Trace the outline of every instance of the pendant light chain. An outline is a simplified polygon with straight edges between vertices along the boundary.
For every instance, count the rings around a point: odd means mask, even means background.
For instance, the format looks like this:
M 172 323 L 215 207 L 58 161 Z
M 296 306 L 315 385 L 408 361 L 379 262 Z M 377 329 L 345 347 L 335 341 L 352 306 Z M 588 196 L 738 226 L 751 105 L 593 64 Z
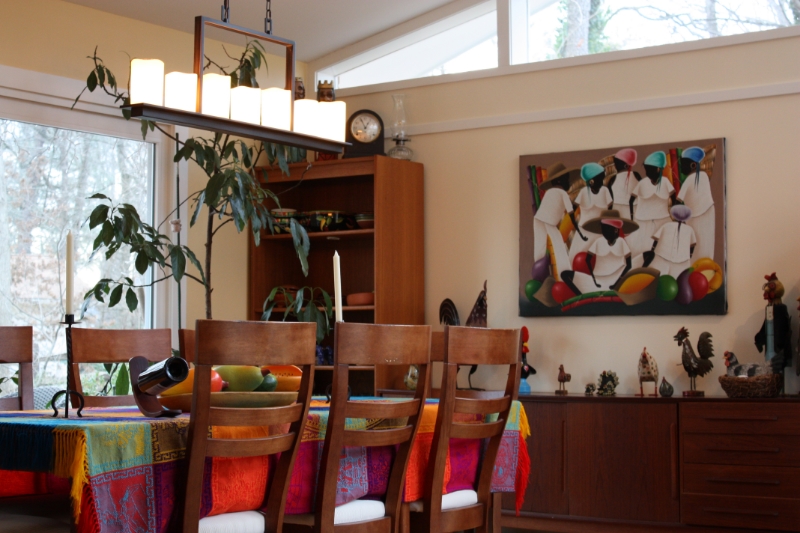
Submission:
M 265 33 L 272 36 L 272 21 L 271 4 L 271 0 L 266 0 L 266 8 L 265 29 Z
M 226 23 L 230 23 L 230 4 L 229 0 L 224 0 L 224 3 L 221 9 L 221 20 Z

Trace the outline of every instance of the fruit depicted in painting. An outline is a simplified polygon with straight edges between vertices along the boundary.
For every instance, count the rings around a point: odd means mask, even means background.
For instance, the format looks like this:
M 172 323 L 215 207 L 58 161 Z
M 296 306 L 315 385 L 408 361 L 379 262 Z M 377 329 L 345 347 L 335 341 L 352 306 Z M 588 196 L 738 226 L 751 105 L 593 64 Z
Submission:
M 662 275 L 659 279 L 658 284 L 659 282 L 657 294 L 660 299 L 664 301 L 672 301 L 678 296 L 678 284 L 675 278 L 669 275 Z
M 253 391 L 263 383 L 263 377 L 260 368 L 255 366 L 227 365 L 222 365 L 215 369 L 223 379 L 229 383 L 227 391 L 246 392 Z
M 193 392 L 194 380 L 194 373 L 195 369 L 191 368 L 186 379 L 173 387 L 169 388 L 160 395 L 163 396 L 171 396 L 181 394 L 188 394 Z M 220 392 L 228 385 L 217 372 L 214 370 L 211 371 L 211 392 Z
M 656 280 L 653 275 L 646 273 L 639 273 L 629 277 L 622 283 L 617 292 L 624 294 L 632 294 L 637 293 L 643 290 Z

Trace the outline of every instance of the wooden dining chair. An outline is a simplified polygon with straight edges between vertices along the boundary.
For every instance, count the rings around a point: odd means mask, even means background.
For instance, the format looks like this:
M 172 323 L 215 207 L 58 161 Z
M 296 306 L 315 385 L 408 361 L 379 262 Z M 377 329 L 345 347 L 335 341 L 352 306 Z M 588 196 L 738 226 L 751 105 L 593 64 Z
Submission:
M 424 407 L 429 377 L 430 326 L 377 325 L 340 322 L 336 324 L 334 344 L 334 364 L 331 403 L 317 484 L 314 514 L 285 516 L 286 526 L 309 529 L 314 533 L 394 533 L 397 527 L 406 471 L 413 441 L 416 434 Z M 355 500 L 339 506 L 335 506 L 341 453 L 344 447 L 369 447 L 373 446 L 397 446 L 389 476 L 384 500 Z M 419 365 L 419 379 L 414 398 L 403 401 L 352 401 L 348 399 L 349 365 L 412 365 Z M 402 426 L 389 429 L 359 430 L 345 429 L 347 418 L 370 419 L 400 419 Z
M 499 533 L 499 498 L 491 493 L 491 480 L 496 458 L 512 403 L 516 399 L 520 374 L 521 341 L 519 329 L 495 329 L 446 326 L 443 339 L 444 366 L 440 399 L 431 451 L 431 460 L 425 482 L 425 498 L 420 501 L 403 504 L 400 532 L 407 533 L 412 530 L 436 533 L 447 533 L 475 528 L 479 533 L 490 531 Z M 467 439 L 487 439 L 474 490 L 462 490 L 444 494 L 444 477 L 450 438 Z M 458 365 L 489 365 L 509 365 L 505 391 L 457 391 Z M 481 415 L 483 422 L 466 423 L 454 420 L 456 414 Z M 486 415 L 498 413 L 496 421 L 486 422 Z
M 83 394 L 83 390 L 79 368 L 79 363 L 127 363 L 131 357 L 140 356 L 152 362 L 161 361 L 171 356 L 171 329 L 147 329 L 125 330 L 72 328 L 73 362 L 71 389 Z M 84 407 L 132 406 L 136 404 L 132 395 L 120 396 L 84 396 Z M 72 404 L 76 405 L 74 398 Z
M 179 329 L 178 335 L 180 356 L 190 363 L 194 362 L 195 348 L 195 336 L 196 338 L 195 330 L 189 329 Z
M 29 326 L 18 326 L 16 327 L 0 327 L 0 363 L 15 363 L 19 364 L 18 385 L 18 397 L 0 398 L 0 410 L 34 410 L 33 377 L 32 367 L 33 355 L 33 329 Z
M 316 323 L 248 322 L 197 320 L 196 332 L 195 372 L 188 445 L 188 469 L 183 516 L 183 532 L 222 531 L 228 533 L 281 532 L 290 477 L 307 419 L 314 378 Z M 256 511 L 235 512 L 199 519 L 206 457 L 248 457 L 272 455 L 278 452 L 280 456 L 267 493 L 263 514 Z M 211 365 L 260 365 L 298 365 L 303 372 L 296 402 L 288 406 L 257 408 L 219 408 L 210 406 Z M 209 426 L 276 426 L 289 424 L 288 432 L 261 438 L 233 439 L 209 437 Z

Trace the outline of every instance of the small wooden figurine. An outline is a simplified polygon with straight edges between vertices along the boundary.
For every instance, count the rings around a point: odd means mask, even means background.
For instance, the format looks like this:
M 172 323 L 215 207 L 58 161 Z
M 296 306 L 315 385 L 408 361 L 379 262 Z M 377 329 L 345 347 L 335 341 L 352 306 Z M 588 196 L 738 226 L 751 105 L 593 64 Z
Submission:
M 698 357 L 695 353 L 689 340 L 689 332 L 685 327 L 680 329 L 674 337 L 678 345 L 682 347 L 682 364 L 690 379 L 690 390 L 682 392 L 684 397 L 703 397 L 705 392 L 696 390 L 696 376 L 704 376 L 713 369 L 713 364 L 709 359 L 714 356 L 710 332 L 702 332 L 697 344 Z
M 615 390 L 619 383 L 619 380 L 615 372 L 609 370 L 601 372 L 597 384 L 597 395 L 602 396 L 615 396 Z
M 639 360 L 638 368 L 638 372 L 640 387 L 640 393 L 636 395 L 639 396 L 644 397 L 643 384 L 645 382 L 654 382 L 654 397 L 658 397 L 658 381 L 659 373 L 658 366 L 655 360 L 647 351 L 646 347 L 644 347 Z
M 674 387 L 668 382 L 667 382 L 666 378 L 662 377 L 662 382 L 659 388 L 659 391 L 662 397 L 666 397 L 667 398 L 671 397 L 674 393 Z
M 563 364 L 559 366 L 558 383 L 559 381 L 559 389 L 555 391 L 555 394 L 560 395 L 566 395 L 569 393 L 566 389 L 565 384 L 571 381 L 571 374 L 565 373 Z

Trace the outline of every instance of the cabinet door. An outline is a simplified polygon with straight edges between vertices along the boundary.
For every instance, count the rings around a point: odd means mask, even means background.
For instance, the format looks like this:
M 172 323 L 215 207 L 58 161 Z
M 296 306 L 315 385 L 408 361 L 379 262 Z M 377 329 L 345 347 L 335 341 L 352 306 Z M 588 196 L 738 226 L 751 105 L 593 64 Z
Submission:
M 677 463 L 677 408 L 675 404 L 603 402 L 603 400 L 569 404 L 567 415 L 569 509 L 572 516 L 638 521 L 676 523 L 680 521 Z
M 567 515 L 569 511 L 566 482 L 566 451 L 565 447 L 566 417 L 566 405 L 562 403 L 538 402 L 521 398 L 531 429 L 531 435 L 526 442 L 531 462 L 531 470 L 529 483 L 521 511 L 528 512 Z M 515 510 L 515 493 L 510 493 L 503 496 L 503 509 Z

